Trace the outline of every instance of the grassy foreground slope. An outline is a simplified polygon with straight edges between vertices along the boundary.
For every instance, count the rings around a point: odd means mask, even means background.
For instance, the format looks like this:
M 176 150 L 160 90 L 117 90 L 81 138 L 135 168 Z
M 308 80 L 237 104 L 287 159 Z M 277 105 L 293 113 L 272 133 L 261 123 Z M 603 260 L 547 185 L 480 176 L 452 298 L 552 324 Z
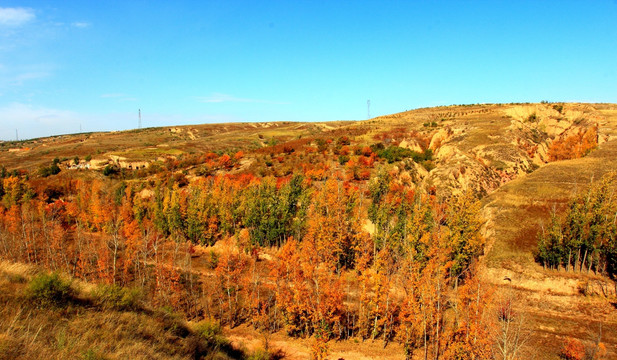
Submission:
M 49 281 L 55 277 L 40 272 L 31 266 L 0 261 L 0 359 L 172 359 L 267 359 L 265 352 L 249 354 L 232 346 L 230 341 L 221 335 L 220 328 L 210 322 L 188 323 L 172 313 L 164 310 L 154 310 L 143 306 L 137 298 L 119 300 L 101 294 L 101 287 L 60 276 L 57 285 Z M 58 286 L 70 286 L 68 289 L 58 290 Z M 33 283 L 40 285 L 33 292 Z

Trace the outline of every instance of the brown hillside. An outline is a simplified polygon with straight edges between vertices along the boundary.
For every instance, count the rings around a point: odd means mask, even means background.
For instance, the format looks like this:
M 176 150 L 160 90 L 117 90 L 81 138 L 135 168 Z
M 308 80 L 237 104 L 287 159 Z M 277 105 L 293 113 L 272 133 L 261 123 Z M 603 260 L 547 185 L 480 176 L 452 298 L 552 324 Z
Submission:
M 617 169 L 617 141 L 613 140 L 617 129 L 617 114 L 612 106 L 598 106 L 600 136 L 610 140 L 601 144 L 587 156 L 583 158 L 550 163 L 527 175 L 508 183 L 484 199 L 484 212 L 488 222 L 486 228 L 489 245 L 485 259 L 488 266 L 489 278 L 504 291 L 514 290 L 521 299 L 521 307 L 531 314 L 530 324 L 535 331 L 536 343 L 542 344 L 546 352 L 559 345 L 559 341 L 569 335 L 574 335 L 585 341 L 595 340 L 601 331 L 603 341 L 609 343 L 614 354 L 617 341 L 617 316 L 614 303 L 607 302 L 603 296 L 608 293 L 610 298 L 615 299 L 615 287 L 611 282 L 593 274 L 577 274 L 546 270 L 534 262 L 533 255 L 537 245 L 537 235 L 543 225 L 548 224 L 551 208 L 561 213 L 569 201 L 578 193 L 583 193 L 593 181 L 599 179 L 608 172 Z M 581 291 L 586 291 L 596 295 L 582 296 Z

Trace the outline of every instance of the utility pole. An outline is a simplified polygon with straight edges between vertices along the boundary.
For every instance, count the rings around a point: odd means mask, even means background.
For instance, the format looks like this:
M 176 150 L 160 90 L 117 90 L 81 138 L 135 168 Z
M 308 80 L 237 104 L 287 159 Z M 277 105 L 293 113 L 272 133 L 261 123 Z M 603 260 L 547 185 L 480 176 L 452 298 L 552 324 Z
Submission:
M 370 119 L 371 118 L 370 113 L 370 100 L 371 99 L 367 100 L 367 119 Z

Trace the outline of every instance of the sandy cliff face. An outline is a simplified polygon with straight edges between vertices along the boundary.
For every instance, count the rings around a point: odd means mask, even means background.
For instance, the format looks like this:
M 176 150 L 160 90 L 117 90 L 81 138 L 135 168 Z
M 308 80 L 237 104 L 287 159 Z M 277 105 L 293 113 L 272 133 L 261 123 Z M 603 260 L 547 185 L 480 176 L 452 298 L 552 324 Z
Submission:
M 400 114 L 386 118 L 392 121 L 421 122 L 433 128 L 429 131 L 425 131 L 428 140 L 428 148 L 432 150 L 434 155 L 434 168 L 426 172 L 416 172 L 422 184 L 445 189 L 445 193 L 456 193 L 469 189 L 482 196 L 491 193 L 507 182 L 530 173 L 549 162 L 549 151 L 554 143 L 587 131 L 592 128 L 597 129 L 597 140 L 599 144 L 609 141 L 612 137 L 611 127 L 607 126 L 605 114 L 590 105 L 578 104 L 524 104 L 520 105 L 488 105 L 475 108 L 460 107 L 411 112 L 407 115 Z M 420 143 L 411 137 L 400 142 L 400 146 L 417 151 L 421 150 Z

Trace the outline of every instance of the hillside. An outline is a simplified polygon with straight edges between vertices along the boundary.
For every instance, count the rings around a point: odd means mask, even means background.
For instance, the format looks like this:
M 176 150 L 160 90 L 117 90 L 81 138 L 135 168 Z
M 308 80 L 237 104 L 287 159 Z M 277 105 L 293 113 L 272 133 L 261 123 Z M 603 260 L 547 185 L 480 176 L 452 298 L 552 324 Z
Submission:
M 617 166 L 617 104 L 540 103 L 466 105 L 419 109 L 362 121 L 315 123 L 269 123 L 215 124 L 67 135 L 0 144 L 4 225 L 0 229 L 3 257 L 66 272 L 87 281 L 139 285 L 150 298 L 148 307 L 170 306 L 191 320 L 212 316 L 225 325 L 225 332 L 234 344 L 259 344 L 259 339 L 271 331 L 272 343 L 291 358 L 306 358 L 320 353 L 345 358 L 397 357 L 412 348 L 418 358 L 422 349 L 451 357 L 466 345 L 481 353 L 494 345 L 458 344 L 460 332 L 478 331 L 463 327 L 466 306 L 472 306 L 460 291 L 446 291 L 434 300 L 437 308 L 446 303 L 444 313 L 436 312 L 435 343 L 419 342 L 414 326 L 426 300 L 422 292 L 414 306 L 409 288 L 430 290 L 445 283 L 468 290 L 478 278 L 486 298 L 485 328 L 503 332 L 505 304 L 515 312 L 522 328 L 520 358 L 557 358 L 566 339 L 580 339 L 589 352 L 603 343 L 607 358 L 617 355 L 617 320 L 615 283 L 596 270 L 581 272 L 545 269 L 534 260 L 540 231 L 547 226 L 553 208 L 558 215 L 565 213 L 570 201 Z M 30 232 L 48 240 L 49 246 L 11 225 L 15 217 Z
M 143 305 L 137 293 L 125 298 L 113 296 L 114 288 L 95 285 L 62 277 L 57 284 L 52 281 L 53 277 L 34 267 L 21 264 L 0 262 L 0 300 L 3 310 L 0 314 L 0 359 L 37 359 L 42 356 L 51 359 L 192 359 L 196 358 L 215 359 L 245 359 L 257 354 L 232 346 L 230 341 L 220 334 L 220 330 L 206 321 L 189 323 L 181 319 L 179 315 L 163 310 L 154 310 Z M 119 292 L 125 296 L 130 292 Z M 69 291 L 65 290 L 62 286 L 67 286 Z

